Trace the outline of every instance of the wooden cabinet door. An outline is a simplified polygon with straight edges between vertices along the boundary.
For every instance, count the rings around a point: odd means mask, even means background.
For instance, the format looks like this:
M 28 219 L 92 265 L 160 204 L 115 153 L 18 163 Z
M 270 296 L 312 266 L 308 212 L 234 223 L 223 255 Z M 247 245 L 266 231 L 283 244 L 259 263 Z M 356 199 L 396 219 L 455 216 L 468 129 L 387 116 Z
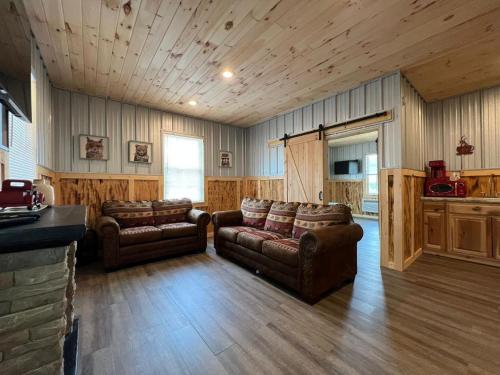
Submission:
M 466 216 L 458 214 L 449 214 L 449 240 L 450 244 L 449 248 L 450 252 L 462 255 L 480 257 L 487 257 L 491 256 L 491 218 L 488 216 L 474 216 L 470 215 Z
M 315 133 L 294 138 L 288 141 L 285 150 L 285 193 L 287 201 L 314 203 L 323 203 L 329 202 L 325 196 L 325 150 L 325 138 L 319 139 L 319 134 Z
M 424 220 L 424 250 L 437 251 L 442 252 L 446 251 L 446 217 L 444 212 L 424 212 L 423 216 Z
M 493 257 L 499 260 L 500 260 L 500 217 L 493 217 L 492 220 L 492 230 L 493 252 Z

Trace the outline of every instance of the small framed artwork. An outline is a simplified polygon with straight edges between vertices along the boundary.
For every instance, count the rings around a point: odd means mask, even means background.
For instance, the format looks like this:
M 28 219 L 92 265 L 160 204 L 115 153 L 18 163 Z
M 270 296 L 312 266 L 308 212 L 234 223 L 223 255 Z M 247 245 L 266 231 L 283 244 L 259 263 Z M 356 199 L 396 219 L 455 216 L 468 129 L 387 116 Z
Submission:
M 101 136 L 96 136 L 81 134 L 83 135 L 79 135 L 79 144 L 80 158 L 88 160 L 100 160 L 104 161 L 109 159 L 109 138 Z
M 232 152 L 228 151 L 219 151 L 219 166 L 223 168 L 231 168 L 232 166 Z
M 142 163 L 148 164 L 152 163 L 152 143 L 145 142 L 139 141 L 129 141 L 129 162 Z

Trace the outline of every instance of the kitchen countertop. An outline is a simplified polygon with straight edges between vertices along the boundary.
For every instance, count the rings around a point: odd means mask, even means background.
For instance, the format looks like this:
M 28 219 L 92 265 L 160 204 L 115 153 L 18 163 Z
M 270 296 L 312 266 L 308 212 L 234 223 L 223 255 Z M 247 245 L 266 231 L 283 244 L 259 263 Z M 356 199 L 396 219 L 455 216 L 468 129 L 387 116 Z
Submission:
M 48 207 L 40 212 L 41 218 L 34 223 L 3 228 L 0 229 L 0 253 L 5 253 L 70 245 L 71 242 L 80 240 L 84 237 L 86 229 L 86 208 L 83 206 L 73 205 L 71 206 L 60 206 Z
M 467 197 L 463 198 L 455 197 L 422 197 L 420 198 L 424 201 L 445 202 L 449 202 L 472 203 L 496 203 L 500 204 L 500 196 L 499 198 L 479 197 Z

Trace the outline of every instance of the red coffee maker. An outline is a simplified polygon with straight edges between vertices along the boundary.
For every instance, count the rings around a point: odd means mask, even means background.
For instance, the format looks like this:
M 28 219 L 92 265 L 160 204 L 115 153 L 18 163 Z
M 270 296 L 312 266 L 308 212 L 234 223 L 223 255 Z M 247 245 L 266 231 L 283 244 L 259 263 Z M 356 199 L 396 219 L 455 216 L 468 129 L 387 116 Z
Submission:
M 466 197 L 466 182 L 462 179 L 451 179 L 446 174 L 446 168 L 444 160 L 437 160 L 435 161 L 430 161 L 429 166 L 431 170 L 430 177 L 426 177 L 425 184 L 425 196 L 432 197 Z

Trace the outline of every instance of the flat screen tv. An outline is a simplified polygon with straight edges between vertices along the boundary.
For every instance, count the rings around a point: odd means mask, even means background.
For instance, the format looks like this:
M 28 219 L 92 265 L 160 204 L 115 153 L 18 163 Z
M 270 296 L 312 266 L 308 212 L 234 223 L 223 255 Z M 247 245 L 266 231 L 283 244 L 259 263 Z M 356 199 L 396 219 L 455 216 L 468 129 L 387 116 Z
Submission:
M 334 162 L 334 174 L 337 175 L 359 174 L 359 161 L 357 160 L 348 160 L 344 161 L 340 161 Z

